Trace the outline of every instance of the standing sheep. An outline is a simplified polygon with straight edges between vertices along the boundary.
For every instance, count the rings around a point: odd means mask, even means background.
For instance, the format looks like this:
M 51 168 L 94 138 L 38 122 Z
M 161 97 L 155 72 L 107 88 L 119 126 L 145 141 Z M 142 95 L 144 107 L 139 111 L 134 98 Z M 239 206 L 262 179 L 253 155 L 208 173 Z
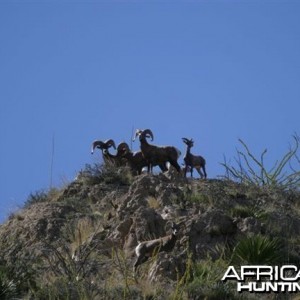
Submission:
M 138 174 L 139 176 L 142 172 L 143 168 L 148 166 L 148 162 L 147 161 L 144 157 L 141 151 L 133 152 L 129 149 L 129 147 L 127 143 L 124 142 L 119 144 L 118 149 L 118 153 L 120 153 L 120 156 L 124 157 L 128 163 L 134 175 Z M 159 166 L 163 172 L 167 170 L 166 166 L 162 164 L 162 165 Z
M 185 167 L 184 177 L 186 177 L 186 174 L 190 167 L 191 177 L 193 177 L 193 168 L 195 168 L 198 172 L 201 178 L 207 178 L 206 168 L 205 167 L 206 163 L 205 159 L 201 156 L 192 155 L 190 151 L 194 144 L 194 143 L 193 139 L 182 138 L 183 141 L 187 146 L 186 152 L 184 157 Z M 201 170 L 201 168 L 203 170 L 203 174 Z
M 181 169 L 177 161 L 181 153 L 178 149 L 172 146 L 159 146 L 153 145 L 148 143 L 147 138 L 151 138 L 152 142 L 154 138 L 152 131 L 148 129 L 143 130 L 137 129 L 135 135 L 134 140 L 139 136 L 141 152 L 148 163 L 148 172 L 152 172 L 154 166 L 161 165 L 165 165 L 168 161 L 179 173 Z

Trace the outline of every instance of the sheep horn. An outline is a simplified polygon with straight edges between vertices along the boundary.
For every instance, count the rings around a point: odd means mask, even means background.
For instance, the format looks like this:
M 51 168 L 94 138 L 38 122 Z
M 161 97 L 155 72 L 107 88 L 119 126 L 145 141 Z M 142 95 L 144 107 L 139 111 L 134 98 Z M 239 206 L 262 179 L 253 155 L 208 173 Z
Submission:
M 145 137 L 151 137 L 152 142 L 154 138 L 152 131 L 150 129 L 146 129 L 142 132 Z
M 95 153 L 94 152 L 94 150 L 96 147 L 101 149 L 102 151 L 105 147 L 105 143 L 101 141 L 97 140 L 93 142 L 92 145 L 91 154 Z
M 111 147 L 114 147 L 112 148 L 116 149 L 116 146 L 114 140 L 110 139 L 108 140 L 105 141 L 105 142 L 107 149 Z

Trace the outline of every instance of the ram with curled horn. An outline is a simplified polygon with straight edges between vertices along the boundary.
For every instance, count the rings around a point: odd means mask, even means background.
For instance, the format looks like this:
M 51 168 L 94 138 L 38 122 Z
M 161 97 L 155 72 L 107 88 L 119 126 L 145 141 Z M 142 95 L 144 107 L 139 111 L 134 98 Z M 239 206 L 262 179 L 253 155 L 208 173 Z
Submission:
M 124 164 L 123 161 L 123 160 L 119 152 L 117 150 L 117 153 L 115 155 L 110 153 L 109 150 L 109 148 L 114 147 L 112 148 L 117 149 L 117 148 L 114 141 L 115 140 L 109 139 L 105 141 L 97 140 L 92 143 L 92 147 L 91 152 L 93 154 L 96 148 L 101 150 L 104 163 L 107 165 L 109 165 L 120 166 Z
M 177 161 L 181 153 L 178 149 L 173 146 L 159 146 L 153 145 L 148 143 L 147 138 L 151 138 L 152 142 L 154 138 L 152 131 L 149 129 L 142 130 L 137 128 L 135 135 L 134 140 L 138 137 L 140 142 L 140 148 L 143 155 L 147 162 L 148 172 L 153 172 L 153 167 L 158 165 L 165 167 L 168 162 L 180 173 L 180 167 Z M 166 167 L 163 171 L 167 171 Z

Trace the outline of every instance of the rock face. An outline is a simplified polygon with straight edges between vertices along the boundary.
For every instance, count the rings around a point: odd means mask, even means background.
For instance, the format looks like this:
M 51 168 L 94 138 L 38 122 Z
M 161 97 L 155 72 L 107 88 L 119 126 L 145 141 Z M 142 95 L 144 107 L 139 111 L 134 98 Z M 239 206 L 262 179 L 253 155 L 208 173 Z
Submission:
M 64 189 L 48 195 L 47 199 L 35 203 L 11 216 L 8 221 L 0 226 L 0 261 L 10 264 L 22 259 L 29 253 L 34 262 L 43 255 L 46 246 L 67 249 L 71 252 L 70 258 L 80 260 L 80 255 L 86 255 L 86 261 L 91 256 L 100 254 L 107 271 L 107 276 L 111 276 L 116 259 L 120 264 L 120 253 L 124 253 L 124 263 L 131 269 L 135 259 L 135 248 L 140 241 L 155 239 L 169 234 L 171 220 L 180 225 L 179 234 L 173 251 L 158 253 L 154 260 L 147 261 L 147 277 L 150 282 L 175 281 L 185 272 L 188 256 L 195 262 L 210 257 L 213 261 L 221 257 L 217 247 L 234 244 L 239 238 L 256 234 L 282 234 L 287 230 L 294 235 L 300 232 L 300 216 L 296 209 L 298 198 L 289 199 L 288 203 L 283 202 L 283 194 L 268 197 L 266 191 L 246 187 L 233 182 L 218 180 L 204 180 L 184 179 L 175 174 L 166 174 L 155 175 L 144 174 L 131 178 L 132 182 L 126 184 L 126 180 L 121 181 L 113 177 L 106 181 L 82 176 Z M 294 249 L 296 253 L 300 248 L 297 243 Z M 118 271 L 123 271 L 119 265 Z

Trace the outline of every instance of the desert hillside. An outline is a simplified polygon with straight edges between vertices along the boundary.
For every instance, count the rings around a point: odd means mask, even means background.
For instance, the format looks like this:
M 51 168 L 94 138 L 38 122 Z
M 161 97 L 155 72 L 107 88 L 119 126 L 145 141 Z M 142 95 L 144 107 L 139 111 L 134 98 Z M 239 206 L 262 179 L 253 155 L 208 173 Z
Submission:
M 23 209 L 13 214 L 0 228 L 0 299 L 263 299 L 279 299 L 277 294 L 264 295 L 247 293 L 237 294 L 234 281 L 221 282 L 221 278 L 229 265 L 257 264 L 280 265 L 288 263 L 298 265 L 300 260 L 300 192 L 238 183 L 229 180 L 184 178 L 172 171 L 161 174 L 132 176 L 128 170 L 88 165 L 73 182 L 63 188 L 31 194 Z M 170 234 L 172 221 L 180 226 L 175 245 L 170 251 L 157 251 L 152 257 L 138 267 L 137 273 L 133 273 L 133 266 L 136 259 L 134 250 L 139 241 L 151 240 Z

